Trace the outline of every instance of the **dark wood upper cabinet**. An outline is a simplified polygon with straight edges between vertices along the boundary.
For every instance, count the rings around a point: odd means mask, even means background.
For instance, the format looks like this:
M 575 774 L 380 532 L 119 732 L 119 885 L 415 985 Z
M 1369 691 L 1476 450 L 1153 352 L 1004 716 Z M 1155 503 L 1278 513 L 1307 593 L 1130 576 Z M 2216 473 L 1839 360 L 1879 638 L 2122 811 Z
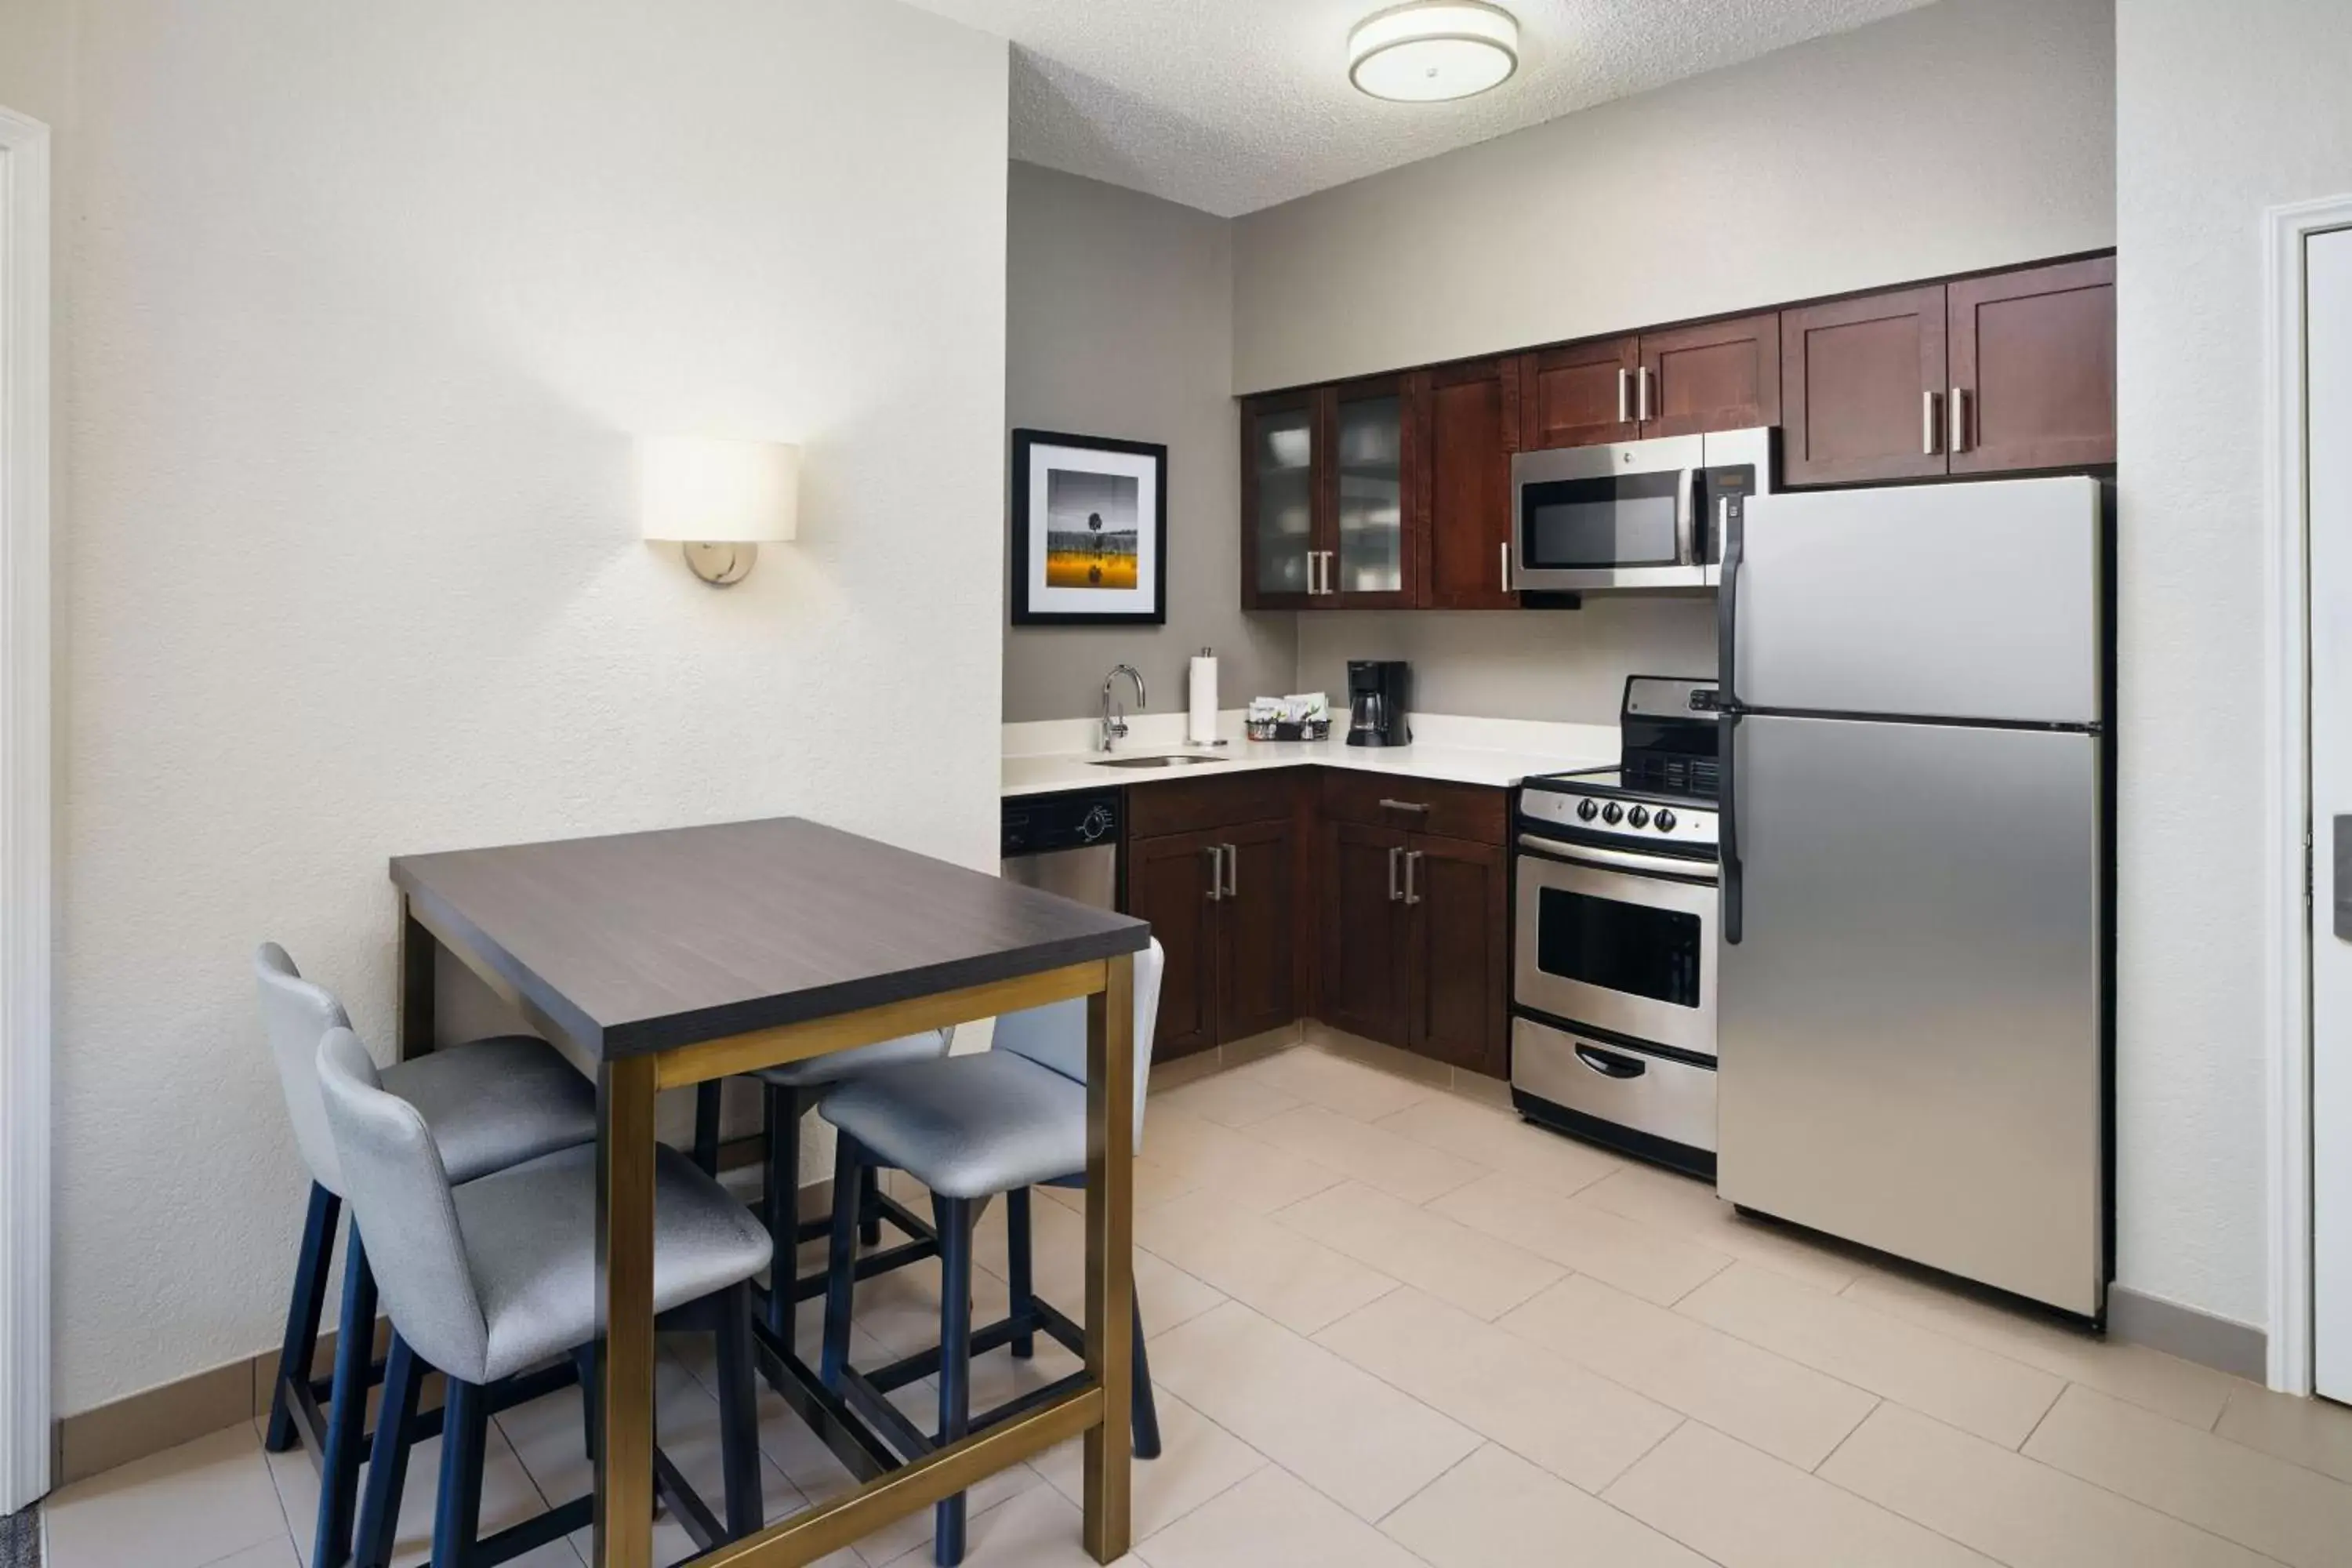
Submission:
M 1325 481 L 1325 516 L 1329 520 L 1318 546 L 1326 552 L 1315 608 L 1412 607 L 1417 599 L 1417 542 L 1408 526 L 1407 489 L 1423 463 L 1416 447 L 1416 422 L 1407 416 L 1407 376 L 1389 375 L 1342 384 L 1324 392 L 1324 413 L 1331 458 Z
M 1508 853 L 1501 847 L 1415 833 L 1405 853 L 1404 973 L 1407 984 L 1405 1046 L 1419 1054 L 1494 1077 L 1507 1077 Z
M 1630 334 L 1536 351 L 1520 356 L 1522 448 L 1533 450 L 1632 440 L 1638 436 L 1634 380 L 1641 368 L 1639 339 Z
M 1403 830 L 1332 820 L 1325 825 L 1319 870 L 1321 910 L 1320 1019 L 1381 1044 L 1405 1045 L 1405 981 L 1399 952 L 1402 858 L 1408 836 Z
M 2105 465 L 2116 459 L 2116 264 L 2112 256 L 1953 282 L 1948 286 L 1951 396 L 1958 406 L 1951 421 L 1949 472 L 1966 474 Z
M 1248 398 L 1241 405 L 1242 584 L 1244 608 L 1305 608 L 1318 585 L 1321 476 L 1324 465 L 1318 429 L 1320 398 L 1311 391 Z
M 1781 415 L 1780 317 L 1777 311 L 1640 334 L 1636 408 L 1643 437 L 1675 436 L 1778 425 Z
M 1127 912 L 1147 921 L 1164 949 L 1165 963 L 1154 1046 L 1154 1060 L 1171 1060 L 1218 1044 L 1219 996 L 1217 985 L 1218 903 L 1212 900 L 1219 875 L 1221 832 L 1212 830 L 1130 841 L 1128 851 Z
M 1937 285 L 1790 309 L 1780 312 L 1782 398 L 1782 483 L 1789 485 L 1857 483 L 1933 477 L 1946 473 L 1947 309 L 1945 286 Z
M 1516 359 L 1442 366 L 1413 378 L 1414 423 L 1420 427 L 1417 506 L 1424 560 L 1423 605 L 1435 609 L 1514 608 L 1519 600 L 1507 586 L 1507 552 L 1512 533 L 1510 457 L 1517 445 L 1519 386 Z

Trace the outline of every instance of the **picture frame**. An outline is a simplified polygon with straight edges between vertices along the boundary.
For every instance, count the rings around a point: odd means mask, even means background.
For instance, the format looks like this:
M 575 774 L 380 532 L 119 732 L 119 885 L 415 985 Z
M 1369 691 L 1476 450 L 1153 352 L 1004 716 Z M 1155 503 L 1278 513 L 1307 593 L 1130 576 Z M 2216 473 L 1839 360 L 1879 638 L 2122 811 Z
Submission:
M 1011 619 L 1014 626 L 1164 625 L 1166 620 L 1167 447 L 1162 445 L 1018 427 L 1012 434 L 1010 524 Z

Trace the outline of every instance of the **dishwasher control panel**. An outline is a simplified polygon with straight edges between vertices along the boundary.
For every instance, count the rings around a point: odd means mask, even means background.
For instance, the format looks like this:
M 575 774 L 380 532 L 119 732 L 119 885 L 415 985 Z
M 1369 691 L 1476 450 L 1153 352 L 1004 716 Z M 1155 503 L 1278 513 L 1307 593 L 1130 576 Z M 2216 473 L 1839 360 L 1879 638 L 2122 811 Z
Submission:
M 1120 794 L 1116 790 L 1078 792 L 1050 795 L 1015 797 L 1003 802 L 1001 820 L 1001 857 L 1006 858 L 1118 842 L 1122 820 Z

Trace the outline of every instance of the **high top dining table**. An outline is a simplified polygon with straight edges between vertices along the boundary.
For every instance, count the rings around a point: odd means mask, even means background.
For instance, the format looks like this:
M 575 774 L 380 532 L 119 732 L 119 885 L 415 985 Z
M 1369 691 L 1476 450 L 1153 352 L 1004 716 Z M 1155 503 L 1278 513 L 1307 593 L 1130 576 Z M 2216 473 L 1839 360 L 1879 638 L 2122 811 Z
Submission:
M 1083 1545 L 1108 1563 L 1129 1547 L 1132 1074 L 1132 955 L 1149 942 L 1145 923 L 800 818 L 776 819 L 394 858 L 390 873 L 402 899 L 399 1045 L 404 1057 L 433 1047 L 436 966 L 450 956 L 524 1016 L 598 1086 L 599 1439 L 594 1456 L 593 1568 L 650 1568 L 655 1503 L 653 1242 L 656 1097 L 658 1091 L 1073 997 L 1089 999 L 1084 1368 L 1005 1421 L 905 1463 L 798 1358 L 793 1346 L 761 1337 L 762 1372 L 864 1484 L 695 1560 L 711 1568 L 795 1568 L 1072 1436 L 1084 1435 Z M 791 1260 L 779 1258 L 775 1280 L 789 1289 Z

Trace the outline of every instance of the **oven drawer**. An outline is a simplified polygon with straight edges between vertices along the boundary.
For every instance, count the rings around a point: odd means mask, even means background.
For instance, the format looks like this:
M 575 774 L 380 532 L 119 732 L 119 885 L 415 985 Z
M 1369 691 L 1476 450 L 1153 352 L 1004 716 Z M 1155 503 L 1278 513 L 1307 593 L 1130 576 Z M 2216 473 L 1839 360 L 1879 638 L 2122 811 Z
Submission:
M 1523 1016 L 1513 1020 L 1512 1083 L 1516 1089 L 1562 1108 L 1659 1139 L 1711 1153 L 1717 1150 L 1717 1074 L 1706 1068 L 1559 1030 Z

